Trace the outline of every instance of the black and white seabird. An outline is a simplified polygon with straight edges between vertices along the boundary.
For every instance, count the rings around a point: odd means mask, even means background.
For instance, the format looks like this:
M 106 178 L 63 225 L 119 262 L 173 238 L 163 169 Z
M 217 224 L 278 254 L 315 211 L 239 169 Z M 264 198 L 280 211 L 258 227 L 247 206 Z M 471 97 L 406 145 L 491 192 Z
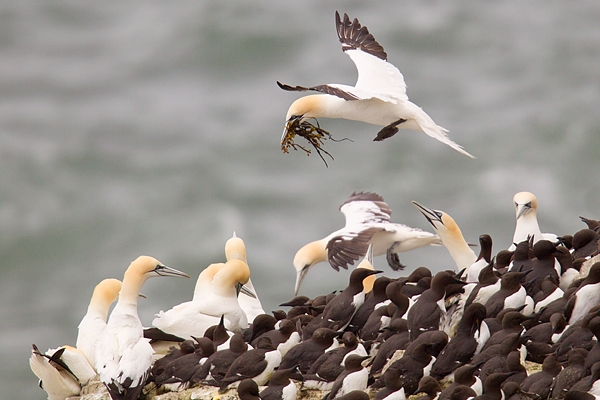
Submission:
M 265 400 L 296 400 L 297 392 L 297 388 L 294 382 L 290 380 L 290 374 L 297 370 L 297 367 L 286 369 L 278 369 L 274 371 L 269 380 L 267 388 L 260 392 L 260 399 Z
M 553 381 L 554 381 L 556 376 L 558 375 L 562 368 L 555 355 L 551 354 L 546 357 L 543 362 L 541 371 L 529 375 L 521 384 L 521 389 L 526 392 L 530 392 L 537 393 L 542 398 L 546 398 L 549 396 Z
M 286 355 L 281 361 L 280 368 L 286 369 L 297 366 L 301 373 L 304 374 L 309 370 L 311 366 L 327 349 L 331 347 L 334 341 L 334 338 L 340 335 L 340 333 L 334 330 L 326 328 L 318 328 L 313 333 L 311 338 L 301 342 L 289 350 Z
M 137 313 L 137 303 L 142 286 L 147 279 L 159 276 L 190 277 L 186 274 L 168 267 L 152 257 L 146 256 L 140 256 L 130 264 L 124 275 L 118 301 L 109 318 L 103 334 L 98 343 L 96 353 L 96 368 L 101 380 L 107 388 L 109 393 L 114 400 L 126 400 L 138 398 L 149 375 L 154 351 L 147 338 L 143 338 L 143 328 Z
M 238 396 L 240 400 L 261 400 L 261 397 L 259 397 L 259 388 L 257 384 L 254 380 L 250 379 L 244 379 L 239 383 L 237 390 Z
M 223 379 L 232 363 L 240 356 L 248 351 L 248 344 L 243 340 L 243 336 L 239 333 L 232 335 L 228 348 L 215 352 L 206 359 L 203 364 L 197 366 L 197 369 L 190 379 L 190 386 L 202 382 L 215 386 L 220 386 L 221 379 Z
M 446 287 L 451 284 L 455 283 L 463 285 L 465 284 L 447 271 L 439 271 L 433 278 L 431 284 L 431 288 L 422 293 L 415 303 L 408 311 L 407 318 L 411 340 L 415 340 L 423 331 L 438 330 L 440 326 L 440 319 L 445 311 L 444 297 L 446 293 Z
M 355 335 L 352 332 L 348 331 L 342 335 L 342 341 L 343 345 L 325 352 L 313 363 L 308 371 L 304 376 L 302 387 L 323 390 L 331 390 L 336 379 L 344 370 L 344 359 L 351 354 L 367 355 L 366 351 Z
M 521 284 L 521 279 L 528 272 L 506 272 L 501 278 L 501 289 L 489 298 L 485 305 L 488 317 L 494 317 L 502 310 L 506 308 L 516 308 L 526 303 L 527 294 L 525 289 Z M 531 304 L 533 307 L 533 300 L 531 299 Z
M 237 386 L 242 379 L 248 378 L 252 379 L 260 386 L 265 385 L 274 371 L 281 364 L 281 354 L 272 344 L 269 338 L 265 337 L 257 342 L 257 347 L 242 354 L 231 364 L 225 376 L 221 381 L 220 390 L 222 392 L 229 388 Z
M 336 10 L 335 17 L 337 34 L 344 52 L 350 56 L 358 71 L 358 79 L 355 86 L 336 84 L 326 84 L 310 87 L 292 86 L 277 82 L 281 89 L 291 91 L 317 91 L 323 94 L 305 96 L 293 102 L 288 110 L 281 144 L 283 152 L 289 152 L 289 147 L 296 148 L 293 139 L 300 129 L 316 130 L 322 135 L 329 134 L 321 129 L 312 125 L 307 121 L 317 118 L 339 118 L 364 122 L 384 127 L 373 140 L 380 141 L 395 135 L 399 129 L 410 129 L 420 131 L 465 155 L 475 158 L 446 135 L 447 130 L 439 126 L 419 107 L 408 100 L 404 78 L 398 69 L 387 61 L 387 55 L 383 48 L 356 18 L 352 22 L 346 13 L 342 19 Z M 317 153 L 322 149 L 316 146 Z
M 404 225 L 391 222 L 391 209 L 379 194 L 368 192 L 354 192 L 339 208 L 344 214 L 346 222 L 344 227 L 319 240 L 307 244 L 297 251 L 293 261 L 296 272 L 295 294 L 297 294 L 304 279 L 311 268 L 318 263 L 328 261 L 333 268 L 337 270 L 344 268 L 365 256 L 370 245 L 372 245 L 373 256 L 386 255 L 391 268 L 397 270 L 404 268 L 398 259 L 397 253 L 404 252 L 432 244 L 441 244 L 438 235 Z
M 577 290 L 570 298 L 567 303 L 564 313 L 570 324 L 572 324 L 583 318 L 591 308 L 600 304 L 600 263 L 596 263 L 591 266 L 587 277 L 582 281 Z
M 442 379 L 453 372 L 459 367 L 468 363 L 476 352 L 478 346 L 478 342 L 475 336 L 478 332 L 482 323 L 485 318 L 486 309 L 481 303 L 472 303 L 465 309 L 463 317 L 458 325 L 457 333 L 448 343 L 438 356 L 431 369 L 430 375 L 437 379 Z
M 363 282 L 364 279 L 372 275 L 383 272 L 382 271 L 357 268 L 351 272 L 348 286 L 339 294 L 327 304 L 323 312 L 322 317 L 321 328 L 327 328 L 339 331 L 343 331 L 347 327 L 357 310 L 363 305 L 365 297 Z
M 474 396 L 482 394 L 483 390 L 483 386 L 479 377 L 474 374 L 479 370 L 479 365 L 469 364 L 465 364 L 454 371 L 454 381 L 443 390 L 438 397 L 438 400 L 449 400 L 456 387 L 465 386 L 473 390 Z
M 336 399 L 354 390 L 364 390 L 367 388 L 368 378 L 368 370 L 361 363 L 370 356 L 363 356 L 355 354 L 351 354 L 345 359 L 344 366 L 344 370 L 335 381 L 331 390 L 324 398 L 324 400 L 329 400 Z

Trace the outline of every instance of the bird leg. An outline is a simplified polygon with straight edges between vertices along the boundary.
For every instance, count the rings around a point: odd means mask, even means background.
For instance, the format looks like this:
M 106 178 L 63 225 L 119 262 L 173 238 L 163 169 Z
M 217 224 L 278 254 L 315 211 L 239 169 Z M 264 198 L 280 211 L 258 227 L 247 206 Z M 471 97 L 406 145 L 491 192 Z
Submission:
M 399 130 L 397 126 L 402 123 L 407 121 L 408 120 L 402 118 L 386 126 L 379 131 L 377 135 L 374 139 L 374 141 L 381 141 L 390 137 L 391 137 L 396 134 Z
M 387 261 L 389 265 L 394 271 L 403 270 L 407 267 L 406 266 L 400 262 L 398 254 L 394 251 L 395 247 L 401 243 L 399 242 L 394 242 L 394 244 L 387 249 L 386 255 Z

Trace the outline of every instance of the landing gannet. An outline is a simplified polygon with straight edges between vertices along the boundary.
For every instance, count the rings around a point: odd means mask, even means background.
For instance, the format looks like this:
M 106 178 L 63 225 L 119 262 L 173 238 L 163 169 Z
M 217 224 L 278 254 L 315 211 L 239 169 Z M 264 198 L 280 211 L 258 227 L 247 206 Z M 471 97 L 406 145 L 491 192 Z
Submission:
M 433 227 L 455 262 L 459 270 L 470 267 L 477 259 L 476 255 L 465 240 L 460 229 L 452 217 L 443 211 L 430 209 L 412 200 L 412 203 L 424 216 Z
M 294 143 L 293 139 L 296 134 L 305 137 L 320 155 L 321 145 L 330 135 L 324 130 L 309 123 L 308 120 L 320 117 L 329 118 L 339 118 L 360 121 L 384 127 L 373 140 L 379 141 L 389 138 L 398 132 L 399 128 L 421 131 L 471 158 L 475 158 L 447 136 L 446 129 L 438 125 L 418 106 L 408 100 L 404 78 L 398 69 L 387 61 L 387 55 L 383 48 L 356 18 L 352 22 L 346 13 L 343 22 L 336 10 L 336 30 L 344 52 L 350 56 L 358 71 L 358 79 L 355 86 L 336 84 L 324 84 L 311 87 L 291 86 L 277 82 L 281 89 L 291 91 L 317 91 L 325 94 L 304 96 L 291 104 L 286 116 L 286 122 L 281 142 L 283 152 L 288 152 L 289 147 L 300 147 L 308 153 L 307 149 Z
M 265 314 L 265 312 L 253 286 L 250 277 L 243 287 L 247 289 L 246 291 L 242 290 L 238 297 L 238 302 L 240 306 L 246 314 L 248 323 L 252 323 L 254 319 L 257 315 Z M 237 259 L 247 263 L 246 250 L 245 244 L 241 238 L 237 237 L 235 231 L 232 237 L 226 242 L 225 249 L 226 259 L 228 260 Z M 248 291 L 252 292 L 254 296 L 250 295 Z
M 119 399 L 128 400 L 137 399 L 140 395 L 149 373 L 152 361 L 153 350 L 148 339 L 143 338 L 143 328 L 137 312 L 137 301 L 142 286 L 147 279 L 156 276 L 190 277 L 184 273 L 166 266 L 154 258 L 147 256 L 140 256 L 130 264 L 125 273 L 118 301 L 109 318 L 104 332 L 98 344 L 95 356 L 96 360 L 96 368 L 101 380 L 107 388 L 113 400 Z
M 396 271 L 405 267 L 400 263 L 397 253 L 404 252 L 432 244 L 441 244 L 440 238 L 435 234 L 401 224 L 392 223 L 390 219 L 391 211 L 388 205 L 379 194 L 368 192 L 355 192 L 340 207 L 346 218 L 345 226 L 322 239 L 310 243 L 304 246 L 296 253 L 293 263 L 297 274 L 295 288 L 296 296 L 302 282 L 309 270 L 318 263 L 328 261 L 333 268 L 337 270 L 341 267 L 346 269 L 347 265 L 356 261 L 367 253 L 369 245 L 373 245 L 373 256 L 386 254 L 390 267 Z
M 516 225 L 513 238 L 513 243 L 509 248 L 509 250 L 514 250 L 517 244 L 528 239 L 529 235 L 533 237 L 533 244 L 539 240 L 544 239 L 554 242 L 558 239 L 556 235 L 549 233 L 542 233 L 540 230 L 537 219 L 537 212 L 538 202 L 536 197 L 533 193 L 527 192 L 519 192 L 514 195 L 513 199 L 516 215 Z
M 247 316 L 238 303 L 238 291 L 240 286 L 246 284 L 250 276 L 250 270 L 246 263 L 237 259 L 231 259 L 226 263 L 212 264 L 200 274 L 192 301 L 182 303 L 165 312 L 161 310 L 152 321 L 152 325 L 167 333 L 187 339 L 192 338 L 192 336 L 201 337 L 209 327 L 219 324 L 220 318 L 224 316 L 226 328 L 237 333 L 248 326 Z M 208 269 L 209 273 L 205 274 Z

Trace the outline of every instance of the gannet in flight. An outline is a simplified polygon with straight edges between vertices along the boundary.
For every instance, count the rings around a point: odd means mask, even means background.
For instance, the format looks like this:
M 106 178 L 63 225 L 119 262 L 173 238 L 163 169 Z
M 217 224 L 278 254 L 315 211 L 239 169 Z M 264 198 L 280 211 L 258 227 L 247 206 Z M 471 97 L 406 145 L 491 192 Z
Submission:
M 430 209 L 412 200 L 413 205 L 418 209 L 433 227 L 455 262 L 459 271 L 463 269 L 468 268 L 477 260 L 477 256 L 469 246 L 465 240 L 460 229 L 452 217 L 443 211 Z
M 118 301 L 109 318 L 105 329 L 96 349 L 96 368 L 101 380 L 107 388 L 112 400 L 130 400 L 137 399 L 140 395 L 149 373 L 152 362 L 153 349 L 148 340 L 143 337 L 143 328 L 137 312 L 137 301 L 142 286 L 148 278 L 159 276 L 190 277 L 184 273 L 166 266 L 154 258 L 147 256 L 140 256 L 130 264 L 124 275 Z
M 519 192 L 514 195 L 513 199 L 516 215 L 516 225 L 513 239 L 513 243 L 509 248 L 509 250 L 514 250 L 517 244 L 528 239 L 532 235 L 534 244 L 538 241 L 543 239 L 555 242 L 559 239 L 555 234 L 547 233 L 541 233 L 537 219 L 537 212 L 538 202 L 536 197 L 533 193 L 527 192 Z
M 309 243 L 301 248 L 295 255 L 293 263 L 297 273 L 295 288 L 296 296 L 302 282 L 309 270 L 317 263 L 328 261 L 333 268 L 337 270 L 341 267 L 347 270 L 347 265 L 355 262 L 367 253 L 369 244 L 373 245 L 373 256 L 386 255 L 390 266 L 396 271 L 405 267 L 400 263 L 397 253 L 404 252 L 432 244 L 441 244 L 440 238 L 435 234 L 401 224 L 392 223 L 390 219 L 391 211 L 389 207 L 382 197 L 375 193 L 365 192 L 355 192 L 340 207 L 346 218 L 345 226 L 322 239 Z
M 383 127 L 374 140 L 379 141 L 389 138 L 398 132 L 399 128 L 421 131 L 471 158 L 475 158 L 447 136 L 446 129 L 438 125 L 419 107 L 408 100 L 404 78 L 398 69 L 387 61 L 387 55 L 383 48 L 357 19 L 351 21 L 346 13 L 343 22 L 336 10 L 336 30 L 344 52 L 350 56 L 358 71 L 358 80 L 354 86 L 339 84 L 326 84 L 309 87 L 287 85 L 277 82 L 280 88 L 290 91 L 317 91 L 325 94 L 304 96 L 291 104 L 286 116 L 286 122 L 281 143 L 283 152 L 288 152 L 289 147 L 300 147 L 309 153 L 304 147 L 295 144 L 293 139 L 296 134 L 305 137 L 320 155 L 321 143 L 330 136 L 328 132 L 309 123 L 309 119 L 324 118 L 340 118 L 365 122 Z

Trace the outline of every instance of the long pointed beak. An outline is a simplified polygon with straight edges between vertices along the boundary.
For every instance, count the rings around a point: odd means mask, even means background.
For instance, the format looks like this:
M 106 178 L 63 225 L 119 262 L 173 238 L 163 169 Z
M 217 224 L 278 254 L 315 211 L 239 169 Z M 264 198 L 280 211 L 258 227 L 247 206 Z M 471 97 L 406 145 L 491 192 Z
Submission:
M 443 223 L 440 217 L 435 210 L 431 209 L 428 208 L 422 205 L 415 201 L 411 201 L 412 204 L 421 212 L 431 225 L 435 228 L 435 225 L 433 221 L 436 221 L 443 224 Z
M 187 274 L 178 270 L 162 265 L 157 265 L 154 271 L 157 275 L 162 276 L 182 277 L 191 278 Z
M 295 286 L 295 296 L 297 296 L 302 282 L 304 279 L 310 268 L 309 266 L 305 266 L 299 271 L 297 271 L 297 274 Z
M 238 297 L 240 293 L 242 293 L 252 298 L 256 299 L 257 297 L 255 293 L 248 288 L 242 284 L 238 282 L 236 285 L 236 292 L 238 295 Z
M 519 219 L 521 215 L 528 211 L 531 208 L 524 204 L 518 204 L 517 206 L 516 215 L 516 219 Z

